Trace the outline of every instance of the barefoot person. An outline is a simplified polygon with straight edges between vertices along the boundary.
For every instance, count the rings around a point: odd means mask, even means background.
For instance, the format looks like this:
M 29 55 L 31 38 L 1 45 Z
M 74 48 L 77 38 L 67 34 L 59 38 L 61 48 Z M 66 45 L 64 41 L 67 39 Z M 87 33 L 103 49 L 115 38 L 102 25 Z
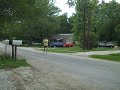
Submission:
M 47 37 L 44 39 L 43 39 L 44 51 L 45 52 L 47 53 L 48 47 L 48 41 Z

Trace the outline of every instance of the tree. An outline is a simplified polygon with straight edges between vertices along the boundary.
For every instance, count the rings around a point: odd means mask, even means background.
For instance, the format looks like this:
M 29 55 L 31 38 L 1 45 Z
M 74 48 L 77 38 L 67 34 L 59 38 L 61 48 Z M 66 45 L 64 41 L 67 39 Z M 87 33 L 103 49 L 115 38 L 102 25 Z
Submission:
M 3 37 L 4 36 L 6 27 L 5 28 L 7 22 L 8 23 L 12 23 L 18 21 L 22 18 L 26 17 L 25 14 L 26 11 L 30 11 L 27 9 L 26 2 L 25 0 L 0 0 L 0 36 Z
M 115 38 L 119 46 L 120 46 L 120 24 L 118 24 L 115 28 L 115 32 L 116 38 Z
M 69 28 L 71 33 L 73 33 L 73 29 L 72 31 L 73 28 L 75 16 L 75 14 L 74 14 L 68 18 Z
M 80 37 L 79 39 L 81 43 L 82 40 L 83 46 L 82 44 L 84 50 L 85 49 L 89 49 L 93 46 L 90 46 L 90 39 L 89 41 L 90 36 L 90 32 L 93 31 L 94 28 L 94 24 L 93 26 L 95 19 L 95 17 L 94 19 L 96 9 L 98 2 L 97 0 L 74 0 L 74 1 L 73 3 L 73 0 L 68 0 L 68 1 L 71 6 L 71 2 L 73 6 L 73 4 L 75 1 L 76 7 L 76 14 L 75 18 L 76 17 L 73 31 L 74 31 L 77 36 Z M 83 40 L 80 39 L 82 37 L 78 35 L 81 35 L 82 32 L 83 34 L 82 33 L 83 38 L 82 38 Z
M 114 0 L 110 1 L 112 2 L 106 3 L 105 2 L 100 4 L 99 7 L 99 12 L 97 16 L 98 16 L 96 24 L 96 28 L 99 35 L 99 40 L 102 41 L 106 41 L 104 40 L 109 41 L 116 41 L 116 34 L 115 27 L 118 26 L 119 22 L 120 24 L 120 15 L 119 17 L 120 13 L 120 4 L 118 3 Z
M 7 20 L 5 18 L 9 17 L 7 16 L 2 19 L 5 19 L 4 22 L 4 36 L 8 38 L 16 37 L 20 39 L 26 39 L 24 40 L 28 39 L 29 40 L 29 44 L 31 44 L 32 39 L 38 37 L 42 37 L 42 38 L 46 36 L 49 36 L 55 32 L 59 26 L 57 23 L 58 23 L 56 19 L 57 13 L 61 12 L 60 11 L 57 7 L 54 6 L 54 4 L 49 2 L 49 0 L 27 0 L 25 1 L 23 0 L 24 2 L 19 3 L 19 7 L 20 6 L 24 5 L 25 6 L 24 10 L 23 8 L 17 8 L 17 10 L 15 6 L 14 5 L 15 9 L 15 10 L 12 11 L 18 12 L 13 14 L 15 15 L 12 15 L 11 19 Z M 14 3 L 16 2 L 10 2 L 8 3 L 7 1 L 8 4 Z M 19 14 L 18 14 L 17 13 L 20 13 L 20 16 Z M 21 12 L 23 13 L 21 14 L 20 11 Z M 5 3 L 6 5 L 6 2 Z
M 69 18 L 67 17 L 67 13 L 65 13 L 63 14 L 59 16 L 58 16 L 57 20 L 59 21 L 60 29 L 58 29 L 57 33 L 61 34 L 62 33 L 66 34 L 71 33 L 71 26 L 69 22 Z

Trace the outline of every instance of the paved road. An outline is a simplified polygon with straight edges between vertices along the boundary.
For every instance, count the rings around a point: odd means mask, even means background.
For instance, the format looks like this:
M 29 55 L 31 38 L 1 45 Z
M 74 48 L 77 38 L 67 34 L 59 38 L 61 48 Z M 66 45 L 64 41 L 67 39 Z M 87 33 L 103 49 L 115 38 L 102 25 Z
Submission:
M 90 85 L 93 86 L 99 87 L 112 88 L 112 90 L 120 90 L 120 63 L 106 61 L 102 61 L 93 59 L 91 59 L 84 57 L 80 57 L 68 55 L 63 54 L 47 53 L 48 54 L 41 52 L 37 51 L 31 48 L 27 48 L 19 47 L 18 50 L 18 55 L 19 55 L 27 59 L 29 63 L 29 60 L 35 61 L 36 62 L 32 65 L 38 68 L 39 68 L 39 62 L 40 64 L 42 60 L 43 61 L 47 62 L 47 67 L 49 70 L 49 72 L 60 73 L 65 73 L 80 79 L 81 81 Z M 1 44 L 0 43 L 0 48 L 4 50 L 4 46 Z M 111 89 L 106 89 L 109 90 Z

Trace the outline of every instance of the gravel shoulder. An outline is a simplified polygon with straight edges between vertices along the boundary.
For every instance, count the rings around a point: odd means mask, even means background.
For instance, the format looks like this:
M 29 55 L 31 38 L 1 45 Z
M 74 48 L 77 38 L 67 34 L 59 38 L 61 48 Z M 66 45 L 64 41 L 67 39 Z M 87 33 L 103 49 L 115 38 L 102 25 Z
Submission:
M 0 90 L 88 90 L 88 88 L 91 88 L 87 86 L 87 87 L 81 82 L 73 77 L 69 75 L 61 74 L 48 73 L 48 72 L 35 68 L 31 67 L 21 67 L 16 69 L 10 70 L 5 70 L 1 69 L 0 72 L 1 72 L 0 75 Z M 85 87 L 84 88 L 84 89 L 81 88 Z

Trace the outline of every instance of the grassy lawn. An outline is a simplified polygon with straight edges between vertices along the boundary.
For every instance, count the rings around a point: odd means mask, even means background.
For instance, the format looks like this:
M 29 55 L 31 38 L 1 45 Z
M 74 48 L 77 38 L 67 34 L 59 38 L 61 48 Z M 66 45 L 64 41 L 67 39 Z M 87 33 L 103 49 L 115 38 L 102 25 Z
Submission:
M 72 53 L 81 52 L 94 51 L 104 51 L 112 49 L 110 48 L 94 48 L 91 50 L 84 50 L 78 46 L 73 46 L 75 47 L 59 47 L 53 48 L 49 47 L 48 50 L 48 52 L 52 52 L 61 53 Z M 43 51 L 43 48 L 39 48 L 41 49 L 37 49 Z
M 120 62 L 120 53 L 116 53 L 118 54 L 114 54 L 104 55 L 94 55 L 90 56 L 90 57 L 102 59 L 107 60 L 116 61 Z
M 48 52 L 63 53 L 74 53 L 79 52 L 83 52 L 85 51 L 81 49 L 81 48 L 77 46 L 75 47 L 59 47 L 53 48 L 49 47 L 48 50 Z M 43 48 L 39 48 L 41 49 L 37 49 L 43 51 Z
M 7 68 L 16 68 L 22 66 L 30 66 L 29 63 L 28 65 L 26 61 L 21 59 L 13 60 L 12 60 L 10 56 L 6 56 L 6 59 L 4 55 L 0 55 L 0 69 Z
M 43 45 L 23 45 L 18 47 L 30 47 L 39 48 L 43 48 Z
M 113 48 L 105 47 L 100 47 L 98 48 L 94 48 L 90 51 L 104 51 L 111 50 Z

